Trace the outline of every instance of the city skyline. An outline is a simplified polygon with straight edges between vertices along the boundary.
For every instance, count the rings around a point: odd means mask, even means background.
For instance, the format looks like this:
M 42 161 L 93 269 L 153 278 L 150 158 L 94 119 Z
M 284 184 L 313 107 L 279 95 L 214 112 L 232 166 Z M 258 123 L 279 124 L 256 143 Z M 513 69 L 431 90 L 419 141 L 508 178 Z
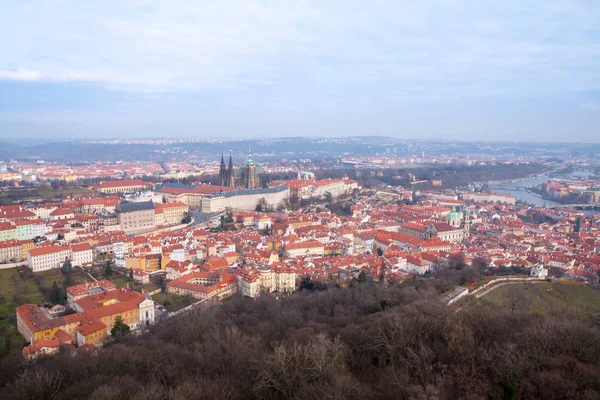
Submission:
M 34 1 L 0 5 L 0 34 L 11 39 L 0 44 L 0 105 L 0 139 L 23 138 L 86 139 L 94 138 L 350 136 L 379 135 L 397 138 L 597 142 L 600 125 L 600 5 L 556 0 L 537 4 L 512 1 L 499 4 L 440 1 L 417 5 L 387 3 L 307 2 L 284 4 L 277 2 L 244 2 L 236 5 L 186 2 L 153 2 L 86 4 L 64 1 L 61 6 Z

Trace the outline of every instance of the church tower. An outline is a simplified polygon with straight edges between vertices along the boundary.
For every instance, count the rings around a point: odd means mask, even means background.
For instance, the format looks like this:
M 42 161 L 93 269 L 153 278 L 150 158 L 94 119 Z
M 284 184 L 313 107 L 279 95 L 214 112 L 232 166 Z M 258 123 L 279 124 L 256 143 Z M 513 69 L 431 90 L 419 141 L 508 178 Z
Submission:
M 456 210 L 454 206 L 452 206 L 451 210 L 446 216 L 447 223 L 453 227 L 460 227 L 461 220 L 461 216 L 460 215 Z
M 244 166 L 244 186 L 246 189 L 257 188 L 258 184 L 256 174 L 256 166 L 254 160 L 253 160 L 250 152 L 249 152 L 246 160 Z
M 230 156 L 227 174 L 227 181 L 225 186 L 231 187 L 235 187 L 235 175 L 234 168 L 232 160 L 232 156 L 230 152 Z
M 465 208 L 463 215 L 462 224 L 465 238 L 469 236 L 470 234 L 470 229 L 471 225 L 470 216 L 469 210 Z
M 219 172 L 219 182 L 220 186 L 228 186 L 226 185 L 227 179 L 227 172 L 224 160 L 224 156 L 222 153 L 222 155 Z

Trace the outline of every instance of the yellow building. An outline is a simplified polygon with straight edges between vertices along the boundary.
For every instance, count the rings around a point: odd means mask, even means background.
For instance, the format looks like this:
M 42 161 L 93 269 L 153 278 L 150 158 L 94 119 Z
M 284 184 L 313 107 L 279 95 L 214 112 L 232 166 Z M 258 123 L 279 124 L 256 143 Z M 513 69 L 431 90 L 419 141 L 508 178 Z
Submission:
M 170 261 L 167 257 L 163 257 L 159 254 L 151 254 L 135 257 L 125 257 L 125 267 L 128 269 L 136 269 L 141 270 L 147 273 L 153 272 L 159 270 L 164 270 L 166 265 Z
M 155 207 L 152 201 L 146 201 L 144 202 L 122 202 L 117 206 L 116 211 L 118 222 L 124 232 L 128 234 L 130 233 L 153 229 L 156 225 L 155 211 Z
M 139 179 L 134 179 L 130 180 L 122 180 L 106 181 L 102 182 L 97 186 L 97 190 L 103 193 L 126 193 L 138 191 L 148 190 L 152 188 L 152 184 L 143 181 Z
M 189 206 L 181 202 L 171 202 L 173 203 L 160 204 L 156 204 L 156 225 L 173 225 L 181 224 L 183 219 L 189 211 Z

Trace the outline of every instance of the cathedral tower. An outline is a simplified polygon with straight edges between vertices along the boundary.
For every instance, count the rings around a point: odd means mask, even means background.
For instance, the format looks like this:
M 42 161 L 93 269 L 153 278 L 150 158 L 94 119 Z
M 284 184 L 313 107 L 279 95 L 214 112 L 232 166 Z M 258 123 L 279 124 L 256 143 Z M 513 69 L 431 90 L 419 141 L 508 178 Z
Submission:
M 222 155 L 219 172 L 219 182 L 220 186 L 228 186 L 226 185 L 227 179 L 227 172 L 224 160 L 224 156 L 222 153 Z
M 230 156 L 227 174 L 227 181 L 225 186 L 231 187 L 235 187 L 235 175 L 234 168 L 232 160 L 232 156 L 230 152 Z
M 244 166 L 244 187 L 248 189 L 255 188 L 259 187 L 256 175 L 256 166 L 254 160 L 253 160 L 250 152 L 249 152 L 246 160 Z

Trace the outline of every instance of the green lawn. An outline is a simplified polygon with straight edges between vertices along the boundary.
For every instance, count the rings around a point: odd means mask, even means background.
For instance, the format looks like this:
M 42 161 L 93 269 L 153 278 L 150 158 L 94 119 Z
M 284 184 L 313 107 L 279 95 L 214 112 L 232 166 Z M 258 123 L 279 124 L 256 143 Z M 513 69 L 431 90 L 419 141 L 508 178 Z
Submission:
M 0 192 L 0 205 L 7 205 L 26 200 L 53 200 L 62 198 L 63 194 L 81 193 L 89 191 L 84 187 L 66 187 L 54 190 L 50 188 L 46 189 L 35 188 L 21 189 L 17 188 L 6 191 Z
M 600 290 L 583 284 L 571 283 L 554 283 L 542 282 L 544 283 L 526 284 L 528 283 L 504 285 L 490 292 L 480 299 L 481 303 L 491 305 L 511 312 L 513 303 L 516 311 L 544 314 L 563 313 L 574 313 L 587 316 L 600 312 Z
M 155 290 L 158 290 L 159 288 L 158 286 L 151 284 L 145 284 L 140 287 L 140 291 L 142 288 L 149 292 L 151 292 Z
M 35 273 L 35 274 L 25 267 L 0 270 L 0 339 L 5 340 L 9 338 L 11 342 L 11 347 L 15 348 L 19 348 L 24 345 L 24 341 L 19 334 L 16 328 L 16 321 L 15 308 L 20 305 L 28 303 L 41 304 L 49 300 L 51 290 L 54 280 L 60 286 L 64 284 L 64 277 L 58 269 Z M 72 275 L 72 284 L 85 283 L 85 277 L 79 271 L 75 270 Z
M 163 293 L 159 293 L 152 296 L 152 299 L 156 302 L 164 305 L 170 311 L 176 311 L 186 307 L 198 301 L 197 299 L 189 298 L 176 295 L 168 293 L 164 293 L 165 302 L 163 303 Z
M 127 276 L 122 274 L 116 270 L 116 267 L 112 266 L 113 271 L 112 275 L 108 278 L 117 288 L 129 287 L 129 281 Z M 91 269 L 87 271 L 97 279 L 100 280 L 107 279 L 104 275 L 104 266 L 102 265 L 100 266 L 95 266 Z

